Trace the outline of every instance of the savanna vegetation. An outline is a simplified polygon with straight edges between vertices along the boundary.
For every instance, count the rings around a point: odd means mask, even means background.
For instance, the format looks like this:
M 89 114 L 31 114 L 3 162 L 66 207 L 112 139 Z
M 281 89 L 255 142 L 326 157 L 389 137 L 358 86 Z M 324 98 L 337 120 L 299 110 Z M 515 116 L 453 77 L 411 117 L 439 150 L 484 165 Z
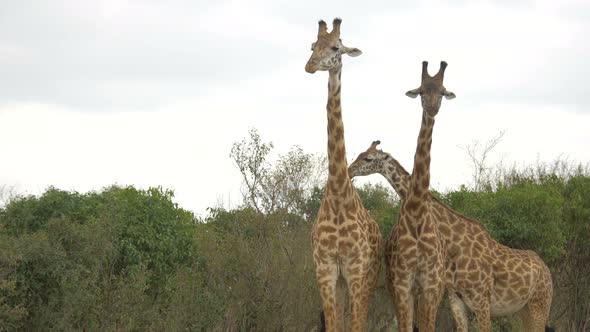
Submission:
M 320 301 L 315 281 L 310 242 L 310 228 L 320 204 L 326 159 L 309 154 L 296 147 L 270 164 L 269 155 L 273 147 L 253 130 L 248 138 L 233 145 L 230 155 L 243 177 L 243 203 L 235 208 L 211 207 L 205 216 L 197 216 L 177 205 L 172 192 L 161 188 L 109 187 L 95 192 L 81 193 L 50 188 L 39 196 L 11 196 L 0 210 L 0 331 L 164 331 L 312 331 L 319 326 Z M 522 168 L 498 168 L 493 171 L 481 165 L 474 169 L 476 182 L 437 195 L 453 208 L 482 221 L 496 240 L 513 247 L 536 250 L 551 268 L 555 289 L 550 323 L 560 331 L 589 331 L 590 326 L 590 175 L 587 168 L 559 161 Z M 365 205 L 379 224 L 385 238 L 396 220 L 400 200 L 390 188 L 379 185 L 365 185 L 358 188 Z M 392 305 L 382 278 L 370 310 L 369 331 L 396 331 Z M 439 312 L 438 330 L 449 331 L 453 325 L 448 305 L 443 303 Z M 508 318 L 493 321 L 495 331 L 520 330 L 519 321 Z

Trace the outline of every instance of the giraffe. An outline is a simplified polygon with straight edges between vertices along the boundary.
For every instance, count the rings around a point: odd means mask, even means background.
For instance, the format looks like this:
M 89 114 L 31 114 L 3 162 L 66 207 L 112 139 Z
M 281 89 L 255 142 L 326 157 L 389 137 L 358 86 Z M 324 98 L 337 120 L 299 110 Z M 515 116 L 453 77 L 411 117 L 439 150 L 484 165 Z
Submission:
M 394 303 L 396 307 L 400 331 L 411 331 L 414 312 L 414 304 L 417 299 L 419 329 L 423 331 L 434 331 L 438 307 L 444 288 L 444 280 L 446 251 L 430 203 L 429 189 L 430 177 L 430 153 L 434 123 L 434 118 L 440 109 L 442 97 L 453 99 L 455 95 L 443 87 L 444 74 L 447 64 L 443 61 L 438 73 L 432 78 L 427 71 L 428 64 L 425 60 L 422 64 L 422 79 L 420 88 L 408 91 L 406 95 L 415 98 L 420 94 L 423 108 L 421 126 L 418 137 L 413 170 L 410 176 L 410 185 L 400 208 L 398 226 L 392 240 L 393 246 L 386 248 L 392 252 L 386 252 L 388 263 L 388 289 L 392 290 Z
M 344 46 L 340 38 L 341 19 L 336 18 L 333 22 L 333 30 L 329 33 L 325 22 L 320 20 L 317 41 L 312 44 L 312 54 L 304 69 L 309 73 L 314 73 L 318 70 L 329 71 L 327 114 L 328 122 L 328 179 L 318 216 L 312 228 L 312 248 L 318 286 L 323 306 L 327 331 L 344 331 L 344 296 L 348 290 L 351 314 L 350 323 L 350 331 L 360 331 L 365 330 L 369 304 L 376 287 L 381 257 L 381 235 L 377 224 L 364 207 L 349 178 L 345 150 L 344 131 L 341 108 L 341 85 L 342 53 L 354 57 L 362 54 L 359 49 Z
M 513 249 L 496 242 L 489 234 L 484 225 L 478 221 L 469 218 L 450 208 L 429 192 L 432 209 L 447 251 L 445 285 L 458 331 L 467 331 L 468 322 L 466 308 L 475 313 L 479 326 L 479 331 L 490 331 L 490 316 L 504 316 L 519 313 L 528 332 L 552 331 L 547 325 L 552 297 L 552 280 L 550 270 L 537 254 L 532 251 Z M 377 149 L 378 141 L 374 141 L 366 151 L 360 154 L 349 167 L 350 178 L 378 173 L 384 176 L 398 194 L 401 200 L 405 200 L 410 186 L 410 175 L 397 160 L 387 153 Z M 394 244 L 390 237 L 386 245 L 386 257 Z M 396 234 L 397 223 L 390 234 Z

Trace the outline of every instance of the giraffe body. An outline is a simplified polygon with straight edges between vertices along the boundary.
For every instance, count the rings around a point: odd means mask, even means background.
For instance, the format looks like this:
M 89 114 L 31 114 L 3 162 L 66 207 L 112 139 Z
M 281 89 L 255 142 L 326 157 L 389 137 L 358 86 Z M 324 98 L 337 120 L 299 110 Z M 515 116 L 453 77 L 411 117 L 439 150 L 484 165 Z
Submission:
M 414 303 L 418 305 L 418 324 L 421 331 L 434 332 L 438 307 L 444 290 L 445 264 L 447 251 L 438 227 L 429 195 L 430 173 L 430 153 L 434 123 L 434 119 L 440 108 L 443 95 L 450 99 L 456 96 L 451 92 L 447 91 L 442 84 L 446 63 L 442 61 L 440 71 L 433 77 L 429 76 L 427 70 L 427 62 L 423 62 L 421 87 L 406 93 L 410 97 L 421 96 L 422 108 L 422 118 L 414 160 L 414 165 L 405 199 L 402 203 L 399 214 L 398 226 L 390 235 L 386 255 L 388 267 L 388 288 L 392 293 L 397 312 L 400 331 L 412 331 Z
M 523 320 L 528 331 L 544 331 L 548 318 L 552 295 L 552 286 L 550 270 L 534 251 L 512 249 L 495 241 L 482 224 L 461 214 L 447 206 L 430 193 L 431 207 L 447 251 L 445 284 L 458 331 L 467 331 L 467 310 L 476 313 L 480 331 L 489 330 L 490 316 L 504 316 L 518 313 Z M 379 173 L 385 177 L 402 200 L 406 199 L 410 184 L 410 175 L 391 155 L 376 148 L 380 141 L 375 141 L 367 150 L 359 155 L 349 168 L 350 177 Z M 386 258 L 394 249 L 397 223 L 393 229 L 386 244 Z
M 341 86 L 341 54 L 356 56 L 361 54 L 360 50 L 343 46 L 340 37 L 340 19 L 334 19 L 332 32 L 328 34 L 326 23 L 320 20 L 317 41 L 311 45 L 313 52 L 305 68 L 310 74 L 318 70 L 329 70 L 328 99 L 327 109 L 328 119 L 328 151 L 329 169 L 328 180 L 317 219 L 312 228 L 312 248 L 318 286 L 322 301 L 327 331 L 344 331 L 344 297 L 348 293 L 351 313 L 350 324 L 350 331 L 365 331 L 369 304 L 375 289 L 381 261 L 381 235 L 377 225 L 363 205 L 350 180 L 346 159 L 343 124 L 340 100 Z
M 430 202 L 419 195 L 410 187 L 407 200 L 403 201 L 400 209 L 398 223 L 395 233 L 391 233 L 387 244 L 390 251 L 386 252 L 386 261 L 388 265 L 388 288 L 392 293 L 397 312 L 400 331 L 410 331 L 412 326 L 414 303 L 418 305 L 418 323 L 421 331 L 434 331 L 436 314 L 437 310 L 444 288 L 444 272 L 445 253 L 444 246 L 435 221 L 430 210 Z

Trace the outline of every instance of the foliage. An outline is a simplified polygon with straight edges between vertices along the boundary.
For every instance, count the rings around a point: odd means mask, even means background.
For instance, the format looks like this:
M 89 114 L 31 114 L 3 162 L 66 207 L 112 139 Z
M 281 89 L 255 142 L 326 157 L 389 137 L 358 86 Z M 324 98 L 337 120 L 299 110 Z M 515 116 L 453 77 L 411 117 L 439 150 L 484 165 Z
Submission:
M 468 144 L 464 146 L 460 146 L 466 153 L 469 159 L 473 171 L 472 174 L 472 186 L 473 190 L 478 191 L 488 188 L 492 185 L 493 179 L 496 174 L 494 174 L 494 169 L 488 165 L 487 160 L 494 149 L 501 141 L 506 131 L 500 131 L 498 135 L 489 139 L 485 143 L 478 140 L 473 140 Z
M 244 187 L 243 196 L 245 205 L 255 209 L 260 213 L 271 213 L 279 211 L 302 214 L 308 212 L 308 200 L 314 194 L 314 190 L 322 185 L 323 174 L 326 167 L 326 158 L 304 153 L 300 147 L 294 146 L 285 156 L 281 154 L 273 167 L 268 163 L 267 158 L 273 147 L 273 142 L 264 143 L 255 129 L 250 129 L 249 134 L 249 140 L 244 139 L 240 142 L 233 144 L 230 155 L 241 173 Z
M 147 190 L 138 190 L 133 187 L 120 188 L 112 187 L 101 193 L 97 198 L 101 203 L 101 215 L 105 215 L 117 233 L 115 243 L 120 255 L 117 268 L 122 269 L 128 266 L 144 265 L 155 277 L 154 283 L 162 282 L 162 278 L 171 273 L 177 265 L 187 262 L 190 258 L 194 217 L 191 212 L 178 208 L 177 204 L 172 201 L 173 192 L 159 188 L 151 188 Z
M 112 187 L 98 193 L 81 194 L 49 188 L 40 198 L 31 196 L 13 199 L 0 213 L 1 254 L 0 259 L 0 302 L 2 325 L 35 330 L 49 328 L 63 330 L 123 326 L 143 326 L 144 314 L 150 311 L 152 302 L 165 291 L 161 285 L 179 266 L 188 262 L 191 257 L 193 243 L 194 221 L 192 213 L 179 208 L 172 201 L 172 192 L 154 188 L 139 190 L 132 187 Z M 136 311 L 122 310 L 131 304 Z
M 263 190 L 264 186 L 263 182 L 269 172 L 270 167 L 266 159 L 273 146 L 272 142 L 267 143 L 263 143 L 256 129 L 249 129 L 250 140 L 243 139 L 240 143 L 234 143 L 231 149 L 230 157 L 234 160 L 243 178 L 245 189 L 243 192 L 244 203 L 256 209 L 261 213 L 262 203 L 266 199 L 262 196 L 266 195 Z
M 60 217 L 67 217 L 79 223 L 84 223 L 90 217 L 96 214 L 96 206 L 95 202 L 88 201 L 85 195 L 81 195 L 75 192 L 69 192 L 50 187 L 41 197 L 29 196 L 11 200 L 0 213 L 0 222 L 4 227 L 7 233 L 14 235 L 34 232 L 45 228 L 49 220 Z
M 588 300 L 590 296 L 590 263 L 590 177 L 580 175 L 576 175 L 569 180 L 564 190 L 564 219 L 568 236 L 567 250 L 558 267 L 560 273 L 556 276 L 557 283 L 562 291 L 557 297 L 558 306 L 553 306 L 557 316 L 568 322 L 565 328 L 577 331 L 586 331 L 590 329 L 590 305 Z

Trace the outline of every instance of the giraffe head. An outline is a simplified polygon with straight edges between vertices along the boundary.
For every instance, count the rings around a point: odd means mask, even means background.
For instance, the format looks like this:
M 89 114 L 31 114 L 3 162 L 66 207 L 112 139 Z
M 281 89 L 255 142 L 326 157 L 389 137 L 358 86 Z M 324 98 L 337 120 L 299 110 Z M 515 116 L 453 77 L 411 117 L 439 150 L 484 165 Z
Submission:
M 337 18 L 333 22 L 333 27 L 331 32 L 327 32 L 327 24 L 323 20 L 319 21 L 319 26 L 317 40 L 316 42 L 312 43 L 311 50 L 313 52 L 304 69 L 309 73 L 314 73 L 318 70 L 329 70 L 333 68 L 337 68 L 342 65 L 341 58 L 342 54 L 347 54 L 350 56 L 355 57 L 363 53 L 357 48 L 350 48 L 343 45 L 340 36 L 340 31 L 341 19 Z
M 363 176 L 378 173 L 384 174 L 387 172 L 388 162 L 392 157 L 388 154 L 376 148 L 381 142 L 378 140 L 371 143 L 373 144 L 364 152 L 360 154 L 353 163 L 349 165 L 348 171 L 350 178 L 357 176 Z
M 443 84 L 444 74 L 447 64 L 445 61 L 441 61 L 440 68 L 438 72 L 435 76 L 431 77 L 428 73 L 427 69 L 428 65 L 428 61 L 422 61 L 422 75 L 420 87 L 406 92 L 406 95 L 412 98 L 416 98 L 419 94 L 421 98 L 422 107 L 427 114 L 433 117 L 437 114 L 440 108 L 443 95 L 447 99 L 451 99 L 455 98 L 455 94 L 447 90 L 446 89 Z

